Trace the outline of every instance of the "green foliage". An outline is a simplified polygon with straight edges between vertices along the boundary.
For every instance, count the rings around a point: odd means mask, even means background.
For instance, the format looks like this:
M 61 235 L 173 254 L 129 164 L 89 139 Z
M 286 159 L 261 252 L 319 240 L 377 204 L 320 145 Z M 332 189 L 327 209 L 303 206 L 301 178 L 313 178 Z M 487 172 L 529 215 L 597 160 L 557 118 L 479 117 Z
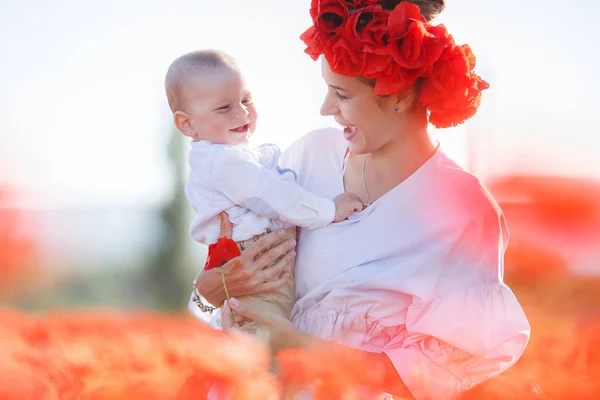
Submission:
M 189 222 L 186 217 L 186 211 L 187 203 L 184 191 L 185 158 L 183 137 L 174 129 L 172 130 L 168 147 L 169 162 L 172 178 L 172 197 L 160 211 L 159 216 L 163 225 L 155 252 L 142 278 L 147 283 L 145 286 L 148 291 L 150 306 L 156 309 L 177 309 L 182 307 L 186 304 L 191 284 L 186 277 L 186 244 L 189 240 L 187 235 Z

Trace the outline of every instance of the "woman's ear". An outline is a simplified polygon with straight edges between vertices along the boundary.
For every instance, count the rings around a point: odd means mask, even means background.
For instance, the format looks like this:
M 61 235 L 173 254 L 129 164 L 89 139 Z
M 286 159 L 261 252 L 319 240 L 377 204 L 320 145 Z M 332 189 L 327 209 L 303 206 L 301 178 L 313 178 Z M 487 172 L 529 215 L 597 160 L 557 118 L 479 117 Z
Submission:
M 176 111 L 173 117 L 174 123 L 178 130 L 184 135 L 193 139 L 195 139 L 196 133 L 195 129 L 187 113 L 180 111 Z
M 396 96 L 396 102 L 394 105 L 393 111 L 397 113 L 401 113 L 408 110 L 412 108 L 416 99 L 416 92 L 414 87 L 401 93 Z

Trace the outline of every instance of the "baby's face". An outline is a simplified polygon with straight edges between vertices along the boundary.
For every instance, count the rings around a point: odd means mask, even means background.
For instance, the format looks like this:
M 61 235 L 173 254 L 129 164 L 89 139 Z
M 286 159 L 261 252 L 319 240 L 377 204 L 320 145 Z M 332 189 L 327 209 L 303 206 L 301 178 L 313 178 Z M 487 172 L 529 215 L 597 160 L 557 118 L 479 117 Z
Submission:
M 250 93 L 243 78 L 239 72 L 223 68 L 219 68 L 189 83 L 183 90 L 183 104 L 195 132 L 194 139 L 199 140 L 206 140 L 216 144 L 247 145 L 249 135 L 253 133 L 256 127 L 257 113 Z

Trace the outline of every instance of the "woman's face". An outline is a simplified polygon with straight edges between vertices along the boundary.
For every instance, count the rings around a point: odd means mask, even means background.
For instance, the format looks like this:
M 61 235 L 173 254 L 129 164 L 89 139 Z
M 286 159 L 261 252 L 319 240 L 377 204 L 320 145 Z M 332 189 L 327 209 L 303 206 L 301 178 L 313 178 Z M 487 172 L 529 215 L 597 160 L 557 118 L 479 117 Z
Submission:
M 376 151 L 398 138 L 398 122 L 394 112 L 394 96 L 380 97 L 375 94 L 374 88 L 355 77 L 342 76 L 331 71 L 326 59 L 322 56 L 322 75 L 329 88 L 321 109 L 321 114 L 325 116 L 332 115 L 335 119 L 344 129 L 344 136 L 347 141 L 350 151 L 355 154 L 363 154 Z

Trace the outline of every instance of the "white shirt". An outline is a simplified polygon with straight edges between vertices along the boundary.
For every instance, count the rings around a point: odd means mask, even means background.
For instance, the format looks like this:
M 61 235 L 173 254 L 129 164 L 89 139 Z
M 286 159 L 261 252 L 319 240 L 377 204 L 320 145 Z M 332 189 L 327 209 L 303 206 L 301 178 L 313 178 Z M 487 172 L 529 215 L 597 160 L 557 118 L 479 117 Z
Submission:
M 301 188 L 295 181 L 296 176 L 293 170 L 277 168 L 281 152 L 276 145 L 264 145 L 254 149 L 244 146 L 236 146 L 213 144 L 207 141 L 190 142 L 189 163 L 191 169 L 186 187 L 186 195 L 196 213 L 190 228 L 193 238 L 200 243 L 209 244 L 214 243 L 218 240 L 220 225 L 219 212 L 226 211 L 233 226 L 232 240 L 237 241 L 245 240 L 268 230 L 272 230 L 291 225 L 296 225 L 312 229 L 324 226 L 332 222 L 335 215 L 335 206 L 331 197 L 319 197 Z
M 295 275 L 297 301 L 290 316 L 296 327 L 305 332 L 361 350 L 386 354 L 392 361 L 404 383 L 416 398 L 446 399 L 506 370 L 518 360 L 528 343 L 530 326 L 515 296 L 503 282 L 503 257 L 509 236 L 502 212 L 478 179 L 459 166 L 439 150 L 416 172 L 361 212 L 351 214 L 347 220 L 315 230 L 299 229 Z M 322 129 L 308 134 L 284 153 L 281 166 L 296 169 L 300 185 L 318 195 L 326 196 L 343 191 L 343 160 L 347 145 L 338 129 Z

